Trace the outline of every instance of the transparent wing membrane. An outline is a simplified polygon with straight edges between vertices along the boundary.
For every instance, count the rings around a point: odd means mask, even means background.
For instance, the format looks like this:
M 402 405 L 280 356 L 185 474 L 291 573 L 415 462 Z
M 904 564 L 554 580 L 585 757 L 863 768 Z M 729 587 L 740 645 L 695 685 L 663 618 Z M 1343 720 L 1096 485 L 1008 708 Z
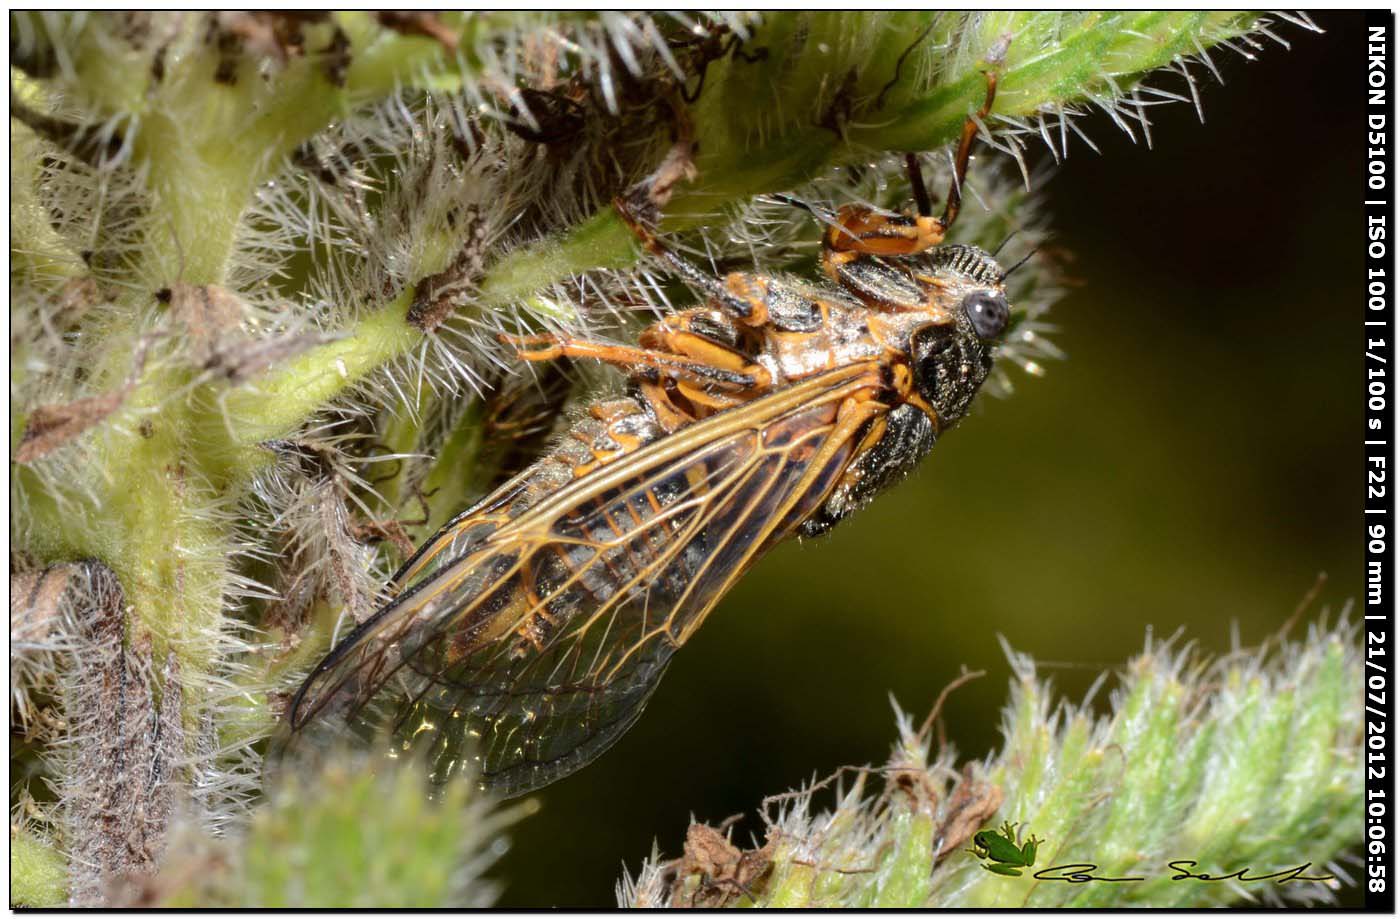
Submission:
M 527 472 L 445 527 L 410 560 L 396 580 L 405 585 L 398 597 L 343 641 L 310 678 L 293 704 L 288 723 L 295 734 L 311 723 L 345 724 L 364 737 L 388 732 L 397 751 L 426 754 L 440 782 L 470 763 L 486 785 L 507 795 L 529 792 L 585 765 L 612 744 L 637 718 L 673 655 L 746 568 L 819 506 L 848 465 L 865 422 L 884 408 L 869 397 L 879 386 L 874 364 L 859 364 L 836 370 L 682 429 L 550 492 L 531 498 Z

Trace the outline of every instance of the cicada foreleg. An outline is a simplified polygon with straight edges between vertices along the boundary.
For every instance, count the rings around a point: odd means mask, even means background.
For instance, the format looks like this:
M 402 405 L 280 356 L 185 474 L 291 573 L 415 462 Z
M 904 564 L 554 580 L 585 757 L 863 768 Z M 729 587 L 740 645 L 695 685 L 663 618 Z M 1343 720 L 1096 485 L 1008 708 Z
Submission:
M 954 168 L 942 216 L 932 217 L 932 203 L 925 186 L 917 155 L 906 154 L 906 166 L 918 213 L 897 215 L 881 213 L 863 205 L 850 204 L 842 206 L 823 238 L 823 264 L 829 276 L 838 280 L 838 268 L 864 255 L 899 256 L 915 254 L 941 244 L 959 215 L 962 197 L 961 190 L 969 165 L 972 145 L 977 135 L 980 122 L 989 115 L 996 96 L 997 76 L 995 70 L 984 71 L 986 91 L 982 106 L 964 121 L 954 159 Z
M 964 122 L 954 160 L 954 171 L 947 197 L 943 214 L 938 221 L 944 233 L 953 225 L 959 213 L 962 198 L 961 187 L 967 172 L 973 142 L 978 134 L 980 122 L 989 116 L 996 96 L 998 78 L 996 70 L 990 69 L 983 72 L 986 83 L 986 90 L 983 104 L 976 114 L 967 118 Z

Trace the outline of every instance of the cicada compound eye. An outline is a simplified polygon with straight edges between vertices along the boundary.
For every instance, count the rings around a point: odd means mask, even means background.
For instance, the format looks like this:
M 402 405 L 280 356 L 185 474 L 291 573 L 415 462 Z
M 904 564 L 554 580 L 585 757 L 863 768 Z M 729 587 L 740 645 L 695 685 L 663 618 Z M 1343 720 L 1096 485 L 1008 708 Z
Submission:
M 1010 316 L 1010 307 L 1002 294 L 985 291 L 974 291 L 963 298 L 962 308 L 980 339 L 986 341 L 1000 336 L 1006 329 Z

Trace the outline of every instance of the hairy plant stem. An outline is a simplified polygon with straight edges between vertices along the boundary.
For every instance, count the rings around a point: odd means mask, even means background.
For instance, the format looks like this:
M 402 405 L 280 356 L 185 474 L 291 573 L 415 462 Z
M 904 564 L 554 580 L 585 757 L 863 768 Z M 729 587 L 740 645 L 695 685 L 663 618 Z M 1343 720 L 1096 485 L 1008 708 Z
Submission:
M 852 770 L 858 777 L 843 789 L 831 779 L 764 800 L 771 869 L 765 880 L 724 899 L 725 905 L 773 907 L 1034 908 L 1214 907 L 1291 899 L 1327 903 L 1340 887 L 1341 869 L 1362 831 L 1360 707 L 1353 696 L 1363 669 L 1355 627 L 1344 623 L 1310 625 L 1307 636 L 1288 643 L 1281 632 L 1267 643 L 1211 660 L 1169 643 L 1152 644 L 1124 668 L 1103 712 L 1059 700 L 1028 657 L 1008 651 L 1014 673 L 1000 751 L 957 770 L 951 749 L 931 757 L 928 738 L 900 715 L 900 738 L 885 770 Z M 706 889 L 658 855 L 621 888 L 623 906 L 649 906 L 686 901 Z M 1033 860 L 1017 875 L 994 873 L 968 844 L 978 826 L 989 830 L 1004 822 L 1015 824 L 1020 838 L 1040 840 Z M 1300 866 L 1297 882 L 1235 881 L 1231 874 L 1259 879 Z M 816 810 L 814 795 L 836 792 L 830 809 Z M 883 793 L 869 794 L 869 777 L 883 773 Z M 1069 881 L 1075 868 L 1098 881 Z
M 986 54 L 1005 34 L 1021 35 L 1001 65 L 995 115 L 1022 116 L 1082 99 L 1086 91 L 1101 90 L 1105 63 L 1124 84 L 1188 51 L 1208 29 L 1220 34 L 1243 31 L 1254 19 L 1245 13 L 1102 14 L 1081 22 L 1078 34 L 1058 34 L 1048 53 L 1017 53 L 1048 46 L 1044 31 L 1059 21 L 1035 12 L 990 16 L 959 71 L 946 72 L 933 92 L 911 99 L 897 81 L 883 111 L 862 110 L 827 124 L 800 126 L 755 148 L 750 127 L 735 117 L 733 95 L 753 85 L 744 61 L 734 56 L 710 65 L 711 88 L 692 113 L 702 142 L 696 162 L 700 180 L 678 192 L 668 208 L 665 232 L 692 230 L 756 193 L 792 189 L 822 172 L 876 151 L 930 149 L 952 140 L 985 93 Z M 336 90 L 310 59 L 293 62 L 279 87 L 306 85 L 277 105 L 250 73 L 228 90 L 218 106 L 201 97 L 198 109 L 167 109 L 146 119 L 138 152 L 151 171 L 151 180 L 178 239 L 192 241 L 184 250 L 152 245 L 156 276 L 183 276 L 190 283 L 219 283 L 224 277 L 236 229 L 253 187 L 296 146 L 326 123 L 351 98 L 386 88 L 440 49 L 426 38 L 373 35 L 362 14 L 347 14 L 339 20 L 364 52 L 345 89 Z M 272 456 L 258 445 L 284 436 L 339 395 L 418 345 L 423 334 L 404 320 L 414 291 L 407 289 L 357 322 L 338 340 L 307 352 L 246 385 L 227 392 L 210 390 L 196 402 L 211 407 L 184 419 L 199 445 L 198 485 L 181 483 L 179 489 L 214 488 L 204 501 L 265 465 Z M 486 311 L 522 300 L 548 285 L 587 270 L 628 267 L 641 255 L 640 245 L 610 208 L 560 236 L 513 253 L 487 271 L 475 309 Z M 928 22 L 925 14 L 902 14 L 888 23 L 880 41 L 887 67 L 868 68 L 848 95 L 874 101 L 895 76 L 899 54 Z M 143 530 L 168 537 L 172 526 L 196 543 L 212 538 L 179 510 L 184 497 L 163 473 L 152 479 L 131 466 L 132 476 L 148 479 L 140 494 L 165 496 L 141 517 L 160 523 Z M 806 54 L 797 73 L 788 75 L 783 103 L 794 105 L 832 78 L 828 62 Z M 812 15 L 806 43 L 840 48 L 856 13 Z M 112 454 L 142 457 L 141 469 L 183 468 L 174 452 L 157 457 L 128 438 Z M 102 64 L 116 101 L 131 101 L 133 74 L 111 64 Z M 233 125 L 259 102 L 271 106 L 254 131 L 234 138 Z M 160 605 L 147 617 L 162 635 L 185 615 Z M 150 592 L 133 583 L 133 596 L 148 600 L 167 595 L 177 572 L 167 572 Z M 760 31 L 754 43 L 780 45 L 793 20 L 778 17 L 770 35 Z M 152 545 L 143 543 L 130 560 L 112 559 L 114 570 L 129 577 Z M 183 79 L 208 78 L 213 62 L 195 57 Z M 198 573 L 202 601 L 216 601 L 212 573 Z M 157 393 L 175 389 L 148 381 Z
M 401 297 L 364 322 L 357 341 L 372 348 L 331 347 L 292 368 L 300 402 L 293 414 L 257 415 L 286 399 L 274 380 L 252 413 L 240 412 L 240 391 L 191 380 L 187 373 L 160 369 L 146 372 L 108 427 L 102 450 L 109 463 L 104 498 L 88 508 L 88 525 L 74 527 L 68 504 L 33 493 L 38 534 L 52 534 L 48 549 L 57 557 L 102 557 L 120 577 L 142 623 L 159 642 L 171 641 L 187 673 L 207 670 L 212 643 L 195 639 L 216 633 L 224 592 L 222 562 L 230 549 L 225 534 L 201 512 L 268 460 L 257 444 L 287 431 L 353 380 L 398 354 L 415 337 L 402 320 L 407 301 Z M 337 14 L 350 39 L 353 64 L 342 88 L 332 84 L 323 62 L 314 55 L 291 60 L 274 84 L 264 81 L 246 61 L 229 85 L 214 80 L 215 56 L 193 50 L 174 57 L 157 85 L 145 57 L 95 41 L 93 29 L 83 30 L 72 53 L 80 82 L 96 107 L 140 124 L 132 145 L 130 169 L 144 174 L 161 221 L 149 220 L 141 263 L 132 274 L 152 280 L 151 289 L 128 292 L 118 299 L 132 316 L 150 302 L 159 283 L 224 284 L 236 235 L 254 190 L 300 144 L 359 101 L 379 97 L 422 76 L 444 57 L 441 44 L 419 36 L 401 36 L 372 27 L 367 14 Z M 98 360 L 100 376 L 117 383 L 128 372 L 135 342 L 129 331 L 119 330 Z M 250 436 L 231 440 L 225 417 L 243 418 L 255 429 Z M 153 412 L 160 418 L 151 436 L 140 420 Z M 331 26 L 325 25 L 309 43 L 328 42 Z M 194 385 L 196 392 L 187 403 L 174 398 Z M 23 426 L 22 414 L 13 426 L 12 443 Z
M 255 38 L 228 63 L 210 40 L 209 19 L 120 20 L 13 13 L 12 32 L 28 36 L 12 70 L 12 98 L 38 116 L 16 120 L 12 148 L 12 276 L 50 296 L 76 280 L 102 285 L 101 307 L 82 319 L 82 372 L 60 382 L 79 393 L 124 393 L 120 404 L 84 434 L 78 475 L 45 475 L 23 460 L 13 464 L 13 494 L 25 508 L 22 548 L 40 564 L 99 558 L 118 576 L 128 609 L 126 641 L 150 640 L 152 660 L 175 653 L 187 715 L 197 709 L 220 664 L 220 637 L 236 584 L 240 510 L 254 479 L 275 460 L 267 442 L 297 435 L 318 414 L 430 342 L 407 318 L 419 286 L 452 263 L 464 246 L 460 230 L 445 228 L 426 240 L 406 284 L 340 304 L 332 340 L 237 382 L 200 369 L 150 328 L 159 317 L 157 290 L 177 286 L 230 286 L 258 194 L 308 140 L 405 88 L 443 94 L 469 89 L 506 107 L 517 71 L 500 69 L 494 50 L 536 27 L 591 21 L 587 15 L 441 14 L 429 35 L 361 11 L 301 23 L 303 45 L 257 48 Z M 929 151 L 949 142 L 983 97 L 988 66 L 1001 75 L 995 115 L 1016 118 L 1096 99 L 1119 98 L 1147 71 L 1244 32 L 1256 19 L 1248 13 L 998 13 L 964 30 L 962 18 L 914 12 L 770 14 L 741 48 L 708 62 L 703 91 L 689 113 L 697 140 L 695 183 L 679 186 L 665 207 L 661 232 L 674 235 L 730 220 L 733 210 L 759 193 L 786 191 L 880 152 Z M 483 319 L 505 308 L 558 320 L 573 306 L 546 302 L 543 290 L 583 271 L 631 267 L 642 254 L 634 238 L 609 207 L 562 222 L 558 232 L 489 260 L 466 310 Z M 341 611 L 319 599 L 298 645 L 228 679 L 246 691 L 221 713 L 220 742 L 232 745 L 267 732 L 273 717 L 266 693 L 321 652 Z M 139 204 L 115 217 L 96 206 L 92 252 L 61 234 L 36 189 L 51 181 L 44 158 L 65 153 L 83 167 L 122 181 Z M 409 530 L 419 537 L 439 526 L 489 480 L 481 411 L 472 410 L 449 432 L 423 482 L 426 519 Z M 440 394 L 418 389 L 385 432 L 390 450 L 411 453 Z M 32 343 L 12 337 L 12 389 L 42 376 L 44 363 Z M 28 834 L 16 846 L 43 870 L 59 857 L 41 834 Z M 13 403 L 11 457 L 39 404 Z M 391 507 L 406 504 L 401 480 L 384 486 Z M 896 903 L 926 882 L 912 866 Z M 134 238 L 107 238 L 119 218 L 138 228 Z M 32 906 L 48 901 L 41 870 L 34 877 Z M 137 27 L 162 29 L 158 52 Z M 986 60 L 1012 34 L 1004 59 Z
M 1059 22 L 1047 14 L 1024 12 L 990 16 L 961 70 L 945 72 L 935 90 L 916 98 L 896 82 L 883 111 L 860 111 L 833 127 L 813 123 L 757 144 L 734 114 L 733 94 L 749 92 L 764 80 L 739 69 L 747 63 L 734 57 L 713 63 L 706 78 L 709 89 L 692 113 L 701 146 L 696 158 L 698 181 L 678 189 L 667 209 L 662 232 L 681 233 L 722 219 L 723 211 L 760 193 L 791 190 L 824 172 L 880 152 L 933 149 L 956 138 L 967 113 L 976 109 L 985 94 L 985 55 L 1003 35 L 1017 35 L 998 68 L 1001 83 L 992 115 L 1022 117 L 1083 100 L 1087 92 L 1124 91 L 1146 73 L 1202 46 L 1202 35 L 1221 39 L 1245 32 L 1257 17 L 1248 13 L 1101 13 L 1082 21 L 1074 34 L 1048 34 Z M 630 267 L 643 254 L 640 245 L 610 207 L 557 237 L 515 251 L 491 267 L 482 282 L 476 309 L 488 310 L 521 301 L 549 285 L 584 271 Z M 306 355 L 296 367 L 280 369 L 264 388 L 263 402 L 252 396 L 245 406 L 250 417 L 271 409 L 287 427 L 334 395 L 320 366 L 340 360 L 356 370 L 341 377 L 341 388 L 351 387 L 366 373 L 412 348 L 418 337 L 410 332 L 381 341 L 401 307 L 397 301 L 380 308 L 387 322 L 373 317 L 359 322 L 345 340 Z M 899 54 L 927 22 L 927 14 L 905 14 L 888 26 L 882 41 L 888 68 L 871 67 L 850 95 L 874 100 L 894 76 Z M 812 72 L 789 76 L 781 103 L 796 107 L 831 76 L 808 56 L 803 63 Z M 839 44 L 857 14 L 813 14 L 807 44 Z M 758 32 L 754 45 L 780 44 L 793 20 L 781 18 Z M 265 436 L 270 426 L 253 428 L 242 440 Z M 305 398 L 282 401 L 310 382 Z M 1106 86 L 1105 67 L 1115 79 Z M 738 110 L 752 112 L 752 100 Z

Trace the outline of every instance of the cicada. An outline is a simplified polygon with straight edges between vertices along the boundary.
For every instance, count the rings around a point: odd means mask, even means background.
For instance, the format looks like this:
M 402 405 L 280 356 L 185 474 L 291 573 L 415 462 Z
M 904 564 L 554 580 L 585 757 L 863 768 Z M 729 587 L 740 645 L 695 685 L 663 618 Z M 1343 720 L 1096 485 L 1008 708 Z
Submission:
M 426 755 L 437 781 L 466 770 L 498 794 L 520 795 L 574 772 L 598 756 L 636 721 L 669 663 L 732 586 L 768 551 L 789 537 L 820 535 L 903 477 L 966 412 L 989 372 L 1010 317 L 1003 272 L 990 254 L 972 246 L 941 244 L 955 217 L 975 126 L 970 118 L 955 157 L 954 181 L 942 215 L 935 218 L 915 168 L 917 212 L 895 215 L 852 204 L 829 216 L 820 255 L 827 280 L 816 285 L 749 272 L 714 277 L 667 248 L 625 199 L 613 204 L 650 253 L 698 293 L 702 305 L 667 315 L 642 331 L 635 347 L 551 334 L 508 339 L 523 360 L 591 359 L 622 369 L 630 385 L 625 398 L 597 403 L 543 458 L 462 513 L 418 549 L 392 580 L 393 599 L 345 637 L 311 673 L 287 710 L 287 734 L 294 739 L 314 723 L 346 724 L 365 737 L 388 732 L 396 751 Z M 989 108 L 996 84 L 991 78 L 982 117 Z

